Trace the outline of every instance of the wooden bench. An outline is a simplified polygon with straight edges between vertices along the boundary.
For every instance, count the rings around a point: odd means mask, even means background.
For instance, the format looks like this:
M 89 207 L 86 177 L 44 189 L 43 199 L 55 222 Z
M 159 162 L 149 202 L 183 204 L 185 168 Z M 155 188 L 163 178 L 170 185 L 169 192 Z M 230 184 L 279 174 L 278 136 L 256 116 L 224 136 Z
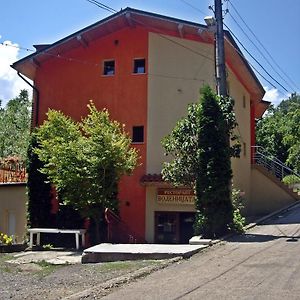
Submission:
M 30 234 L 30 246 L 32 249 L 33 243 L 33 235 L 36 234 L 36 245 L 40 245 L 40 234 L 43 233 L 61 233 L 66 234 L 68 233 L 75 234 L 76 248 L 77 249 L 79 249 L 79 237 L 81 234 L 82 246 L 83 248 L 85 245 L 85 237 L 86 229 L 66 229 L 46 228 L 31 228 L 27 230 Z

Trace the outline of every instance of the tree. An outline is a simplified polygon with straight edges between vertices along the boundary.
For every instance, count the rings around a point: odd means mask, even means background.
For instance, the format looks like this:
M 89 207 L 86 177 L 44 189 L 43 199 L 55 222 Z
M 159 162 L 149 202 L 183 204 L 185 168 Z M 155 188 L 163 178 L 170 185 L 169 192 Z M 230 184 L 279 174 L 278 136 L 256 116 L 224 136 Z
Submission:
M 27 175 L 28 173 L 27 184 L 28 199 L 27 210 L 28 215 L 27 218 L 27 222 L 28 226 L 32 228 L 37 227 L 52 227 L 53 219 L 50 212 L 51 210 L 51 186 L 45 174 L 43 174 L 39 171 L 43 166 L 42 162 L 38 158 L 37 154 L 34 153 L 34 149 L 38 147 L 37 139 L 35 134 L 32 133 L 28 149 L 27 160 Z
M 107 110 L 97 111 L 93 103 L 88 105 L 89 111 L 89 115 L 80 122 L 76 122 L 62 113 L 57 111 L 51 110 L 47 113 L 48 118 L 44 123 L 37 131 L 37 136 L 39 147 L 35 150 L 40 160 L 45 164 L 41 170 L 55 186 L 61 199 L 65 204 L 69 204 L 78 210 L 85 217 L 89 217 L 93 219 L 96 225 L 96 240 L 99 241 L 99 225 L 101 213 L 107 207 L 116 211 L 117 205 L 117 183 L 122 175 L 131 173 L 137 164 L 137 150 L 131 147 L 131 141 L 124 129 L 118 122 L 109 120 L 109 114 Z
M 231 169 L 230 156 L 239 156 L 240 148 L 237 137 L 234 133 L 234 129 L 237 125 L 233 109 L 234 101 L 230 98 L 218 98 L 207 85 L 201 91 L 201 96 L 200 103 L 192 104 L 188 106 L 188 112 L 187 116 L 179 121 L 171 133 L 162 141 L 167 155 L 172 155 L 172 160 L 164 164 L 162 173 L 164 179 L 171 182 L 176 185 L 180 185 L 191 186 L 196 191 L 196 212 L 195 233 L 200 233 L 206 236 L 213 236 L 222 234 L 233 223 L 233 211 L 230 197 L 230 189 L 232 173 Z M 232 141 L 232 146 L 229 145 L 229 136 Z
M 26 159 L 27 148 L 29 143 L 30 129 L 31 103 L 29 99 L 27 90 L 21 90 L 20 94 L 15 98 L 10 100 L 4 108 L 1 107 L 1 101 L 0 104 L 0 158 L 4 158 L 8 156 L 17 156 L 22 159 Z
M 300 172 L 299 159 L 300 155 L 299 138 L 299 122 L 300 96 L 296 94 L 292 94 L 288 99 L 282 101 L 277 107 L 271 106 L 267 111 L 266 115 L 261 118 L 257 123 L 256 130 L 256 144 L 266 149 L 268 153 L 279 159 L 283 162 L 288 164 L 292 168 Z

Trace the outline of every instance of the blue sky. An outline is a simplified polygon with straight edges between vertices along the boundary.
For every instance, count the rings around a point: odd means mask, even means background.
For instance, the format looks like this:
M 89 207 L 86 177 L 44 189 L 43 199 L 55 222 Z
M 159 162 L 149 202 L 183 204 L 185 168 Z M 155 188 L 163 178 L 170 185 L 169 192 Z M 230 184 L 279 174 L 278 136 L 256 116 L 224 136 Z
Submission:
M 250 61 L 274 86 L 262 78 L 258 76 L 266 90 L 265 100 L 270 100 L 276 104 L 282 99 L 287 97 L 291 92 L 300 92 L 300 40 L 299 36 L 300 28 L 300 0 L 269 0 L 265 1 L 259 0 L 234 0 L 224 1 L 224 9 L 228 8 L 230 12 L 224 17 L 224 21 L 249 51 L 279 83 L 275 82 L 243 51 Z M 0 46 L 0 97 L 3 105 L 11 98 L 17 95 L 21 88 L 28 88 L 18 77 L 15 71 L 8 65 L 32 52 L 12 47 L 16 46 L 33 49 L 32 44 L 51 43 L 99 20 L 110 15 L 108 11 L 103 10 L 85 0 L 11 0 L 0 2 L 1 19 L 0 24 L 0 43 L 6 43 L 12 46 Z M 98 0 L 100 2 L 118 10 L 127 6 L 200 23 L 204 23 L 203 18 L 207 15 L 212 15 L 212 11 L 208 9 L 208 5 L 213 5 L 214 0 L 153 0 L 149 1 L 141 0 Z M 272 59 L 256 41 L 238 15 L 239 14 L 270 54 Z M 269 61 L 268 63 L 241 30 L 239 24 Z

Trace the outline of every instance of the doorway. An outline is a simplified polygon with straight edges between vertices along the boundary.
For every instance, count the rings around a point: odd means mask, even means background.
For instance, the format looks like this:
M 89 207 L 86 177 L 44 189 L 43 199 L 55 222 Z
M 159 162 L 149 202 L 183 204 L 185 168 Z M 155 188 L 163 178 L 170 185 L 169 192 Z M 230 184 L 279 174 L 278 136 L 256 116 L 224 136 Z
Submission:
M 195 213 L 191 212 L 155 212 L 155 243 L 170 244 L 188 244 L 189 240 L 193 235 L 193 225 L 194 221 Z

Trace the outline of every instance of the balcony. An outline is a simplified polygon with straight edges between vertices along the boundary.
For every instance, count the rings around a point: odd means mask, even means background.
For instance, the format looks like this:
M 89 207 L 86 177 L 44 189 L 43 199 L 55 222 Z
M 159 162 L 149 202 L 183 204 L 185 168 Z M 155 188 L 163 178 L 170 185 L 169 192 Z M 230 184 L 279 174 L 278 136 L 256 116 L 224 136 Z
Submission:
M 21 160 L 17 157 L 7 157 L 7 158 L 0 160 L 0 184 L 3 183 L 22 183 L 26 182 L 27 178 L 26 173 L 26 166 L 25 162 Z

